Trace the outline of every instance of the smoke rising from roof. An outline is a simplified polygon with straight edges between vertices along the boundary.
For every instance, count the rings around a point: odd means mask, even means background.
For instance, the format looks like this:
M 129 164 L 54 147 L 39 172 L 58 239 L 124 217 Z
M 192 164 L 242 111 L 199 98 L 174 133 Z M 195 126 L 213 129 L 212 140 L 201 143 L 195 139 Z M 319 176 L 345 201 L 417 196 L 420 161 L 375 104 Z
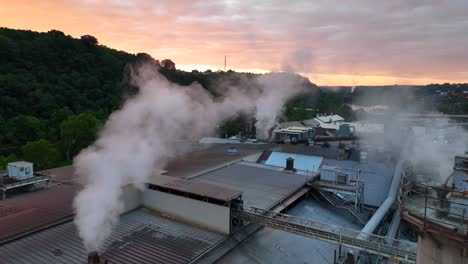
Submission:
M 276 123 L 286 101 L 304 90 L 303 80 L 298 80 L 297 76 L 285 74 L 266 74 L 249 80 L 249 87 L 254 87 L 251 92 L 246 92 L 245 88 L 234 86 L 224 87 L 225 93 L 221 99 L 215 98 L 198 84 L 187 86 L 180 86 L 172 83 L 162 76 L 153 65 L 145 64 L 132 71 L 131 82 L 139 88 L 139 93 L 127 100 L 121 109 L 112 113 L 101 131 L 97 140 L 93 145 L 82 151 L 74 160 L 76 171 L 84 180 L 84 188 L 76 197 L 74 203 L 76 211 L 75 223 L 85 246 L 88 251 L 100 250 L 103 243 L 110 234 L 124 208 L 121 199 L 123 186 L 130 185 L 143 189 L 145 181 L 156 169 L 161 167 L 169 160 L 189 150 L 190 146 L 187 142 L 194 141 L 205 135 L 213 133 L 217 124 L 240 113 L 253 113 L 257 120 L 257 129 L 259 138 L 268 138 L 268 132 Z

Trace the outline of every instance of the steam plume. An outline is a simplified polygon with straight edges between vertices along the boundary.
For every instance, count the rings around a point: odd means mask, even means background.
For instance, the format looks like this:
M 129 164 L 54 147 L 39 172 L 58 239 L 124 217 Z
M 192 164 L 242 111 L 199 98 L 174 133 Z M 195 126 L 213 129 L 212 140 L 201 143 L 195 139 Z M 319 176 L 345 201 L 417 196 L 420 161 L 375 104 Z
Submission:
M 405 134 L 401 131 L 408 128 L 412 138 L 411 145 L 406 148 L 407 150 L 402 158 L 410 162 L 417 174 L 413 176 L 419 181 L 423 181 L 428 184 L 433 185 L 440 185 L 447 182 L 452 171 L 454 158 L 455 154 L 462 154 L 468 150 L 468 132 L 460 125 L 458 125 L 448 117 L 440 113 L 434 112 L 428 113 L 438 118 L 415 118 L 414 113 L 427 113 L 414 103 L 411 107 L 404 103 L 399 104 L 396 102 L 405 102 L 406 97 L 412 97 L 414 102 L 417 102 L 417 96 L 408 89 L 406 92 L 401 94 L 399 99 L 395 94 L 391 103 L 387 105 L 388 107 L 386 115 L 366 115 L 370 122 L 376 122 L 385 124 L 385 133 L 380 136 L 363 137 L 369 141 L 369 146 L 377 146 L 385 143 L 384 147 L 388 150 L 394 150 L 394 153 L 401 153 L 397 149 L 401 148 L 404 141 Z M 364 105 L 372 105 L 372 98 L 367 97 L 363 97 Z
M 76 211 L 75 223 L 86 248 L 88 251 L 100 250 L 103 243 L 110 234 L 124 208 L 121 199 L 122 187 L 129 184 L 143 189 L 145 181 L 154 171 L 172 158 L 188 150 L 189 146 L 186 142 L 196 140 L 202 136 L 213 132 L 217 124 L 242 112 L 255 113 L 260 138 L 268 138 L 268 132 L 275 123 L 286 101 L 303 90 L 303 83 L 290 75 L 268 74 L 251 80 L 249 85 L 257 88 L 250 93 L 245 93 L 242 87 L 231 86 L 226 88 L 226 96 L 220 100 L 214 98 L 198 84 L 182 87 L 167 81 L 153 66 L 144 65 L 132 73 L 132 83 L 139 88 L 138 94 L 126 101 L 122 108 L 111 115 L 101 131 L 97 140 L 94 144 L 81 152 L 74 160 L 75 171 L 84 179 L 84 188 L 76 197 L 74 203 Z

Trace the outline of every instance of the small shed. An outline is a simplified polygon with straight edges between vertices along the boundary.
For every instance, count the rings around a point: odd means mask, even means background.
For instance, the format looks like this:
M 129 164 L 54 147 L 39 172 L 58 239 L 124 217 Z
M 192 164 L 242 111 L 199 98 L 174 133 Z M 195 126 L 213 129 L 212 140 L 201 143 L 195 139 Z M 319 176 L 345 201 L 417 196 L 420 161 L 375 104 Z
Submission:
M 17 180 L 21 180 L 30 178 L 34 176 L 33 167 L 33 163 L 28 162 L 24 161 L 17 161 L 19 162 L 14 162 L 8 163 L 7 168 L 8 176 Z

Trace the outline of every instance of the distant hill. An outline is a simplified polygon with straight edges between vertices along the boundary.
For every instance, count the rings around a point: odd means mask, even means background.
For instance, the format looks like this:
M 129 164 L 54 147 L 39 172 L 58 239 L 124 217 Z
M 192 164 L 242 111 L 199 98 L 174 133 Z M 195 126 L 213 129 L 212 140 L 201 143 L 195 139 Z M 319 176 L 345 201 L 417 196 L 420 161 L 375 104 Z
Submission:
M 445 83 L 443 84 L 415 85 L 399 85 L 377 86 L 351 86 L 325 87 L 321 90 L 332 92 L 339 92 L 345 94 L 347 103 L 366 106 L 377 105 L 383 105 L 392 106 L 404 111 L 415 111 L 419 112 L 432 111 L 437 111 L 448 114 L 468 114 L 468 83 L 453 84 Z
M 64 159 L 69 161 L 81 148 L 85 147 L 94 140 L 96 131 L 112 111 L 118 108 L 127 96 L 136 92 L 127 82 L 128 70 L 127 64 L 149 61 L 160 67 L 160 72 L 171 81 L 183 85 L 188 85 L 196 81 L 215 96 L 222 96 L 222 91 L 215 89 L 221 81 L 236 84 L 258 75 L 250 73 L 238 73 L 230 70 L 226 72 L 197 71 L 187 72 L 177 70 L 175 63 L 168 59 L 159 61 L 144 53 L 132 54 L 100 45 L 95 37 L 87 35 L 77 39 L 55 29 L 46 33 L 0 28 L 0 171 L 6 162 L 17 157 L 5 158 L 12 153 L 22 157 L 26 157 L 25 151 L 40 148 L 35 153 L 47 152 L 54 153 L 58 150 L 60 154 L 54 161 L 43 161 L 43 167 L 51 166 Z M 224 133 L 237 133 L 247 117 L 243 116 L 222 127 Z M 304 85 L 316 88 L 309 80 L 301 76 L 295 75 L 304 80 Z M 26 147 L 28 142 L 35 143 Z
M 75 39 L 59 31 L 53 30 L 46 33 L 0 28 L 0 106 L 0 116 L 6 120 L 19 114 L 32 115 L 42 118 L 47 118 L 54 110 L 67 106 L 75 113 L 88 112 L 99 112 L 108 113 L 119 103 L 122 90 L 121 82 L 123 70 L 126 64 L 135 59 L 135 55 L 111 49 L 83 39 Z
M 209 70 L 202 72 L 196 71 L 188 72 L 177 70 L 175 63 L 169 59 L 157 60 L 144 53 L 132 54 L 100 45 L 95 37 L 86 35 L 78 39 L 67 35 L 60 31 L 52 30 L 46 33 L 0 28 L 0 171 L 7 161 L 18 159 L 26 159 L 36 162 L 39 168 L 45 168 L 70 163 L 71 158 L 95 139 L 96 132 L 105 121 L 110 113 L 120 106 L 126 97 L 136 92 L 127 82 L 129 64 L 149 61 L 160 67 L 160 73 L 173 82 L 186 86 L 196 81 L 215 96 L 223 96 L 220 83 L 240 86 L 249 91 L 241 83 L 258 75 L 251 73 L 238 73 L 231 70 L 213 72 Z M 430 106 L 434 101 L 441 112 L 454 113 L 468 113 L 468 101 L 461 95 L 468 85 L 454 85 L 444 84 L 410 89 L 403 87 L 357 87 L 352 94 L 350 87 L 342 87 L 333 92 L 322 88 L 317 94 L 305 94 L 292 99 L 287 105 L 282 121 L 301 120 L 314 117 L 316 113 L 338 113 L 350 121 L 354 117 L 353 110 L 345 103 L 386 103 L 392 101 L 400 101 L 410 104 L 417 102 Z M 245 131 L 245 124 L 253 121 L 251 116 L 242 115 L 221 125 L 218 132 L 222 135 L 234 135 L 241 131 Z M 301 79 L 301 83 L 312 91 L 318 91 L 317 86 L 301 75 L 292 75 Z M 416 91 L 417 96 L 404 96 L 408 90 Z M 292 74 L 288 73 L 270 73 L 274 74 Z

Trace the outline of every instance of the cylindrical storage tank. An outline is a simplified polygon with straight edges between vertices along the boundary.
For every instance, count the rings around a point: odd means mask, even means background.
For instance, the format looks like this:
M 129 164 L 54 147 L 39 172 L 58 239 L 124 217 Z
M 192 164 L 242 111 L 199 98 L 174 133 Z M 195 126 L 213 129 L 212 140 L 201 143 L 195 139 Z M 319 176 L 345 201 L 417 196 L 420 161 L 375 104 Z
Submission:
M 294 159 L 290 157 L 286 159 L 286 170 L 293 171 L 294 169 Z

